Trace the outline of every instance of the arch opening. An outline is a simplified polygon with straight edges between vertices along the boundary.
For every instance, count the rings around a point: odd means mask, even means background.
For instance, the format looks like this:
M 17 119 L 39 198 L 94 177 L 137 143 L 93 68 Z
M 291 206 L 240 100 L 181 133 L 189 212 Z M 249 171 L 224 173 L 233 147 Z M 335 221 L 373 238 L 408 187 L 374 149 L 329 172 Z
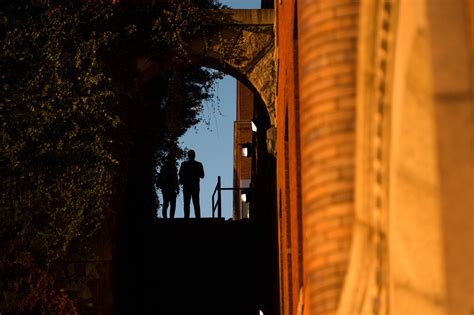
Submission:
M 135 281 L 137 287 L 144 285 L 150 275 L 156 281 L 166 283 L 172 287 L 181 280 L 194 279 L 198 282 L 209 281 L 218 283 L 224 287 L 229 287 L 231 298 L 216 291 L 217 304 L 227 309 L 240 292 L 248 292 L 249 300 L 241 306 L 240 312 L 244 309 L 269 309 L 272 302 L 271 287 L 266 288 L 275 281 L 268 281 L 272 276 L 271 259 L 273 251 L 271 242 L 275 237 L 272 224 L 276 219 L 268 218 L 273 214 L 274 195 L 272 191 L 276 183 L 275 169 L 276 165 L 274 156 L 267 152 L 267 130 L 271 125 L 268 113 L 261 97 L 253 92 L 255 88 L 247 88 L 243 82 L 235 84 L 248 92 L 252 101 L 252 107 L 249 118 L 258 120 L 259 132 L 250 132 L 255 154 L 251 157 L 250 170 L 251 180 L 254 191 L 250 204 L 248 222 L 227 227 L 224 231 L 221 224 L 206 225 L 205 221 L 192 223 L 177 223 L 170 220 L 151 220 L 150 213 L 154 213 L 153 196 L 153 176 L 148 173 L 154 166 L 152 162 L 153 153 L 145 139 L 136 142 L 130 167 L 129 174 L 133 173 L 129 178 L 129 214 L 133 212 L 129 234 L 128 246 L 140 245 L 136 255 L 144 257 L 132 264 L 145 266 L 142 271 L 138 271 L 133 280 L 128 279 L 128 283 Z M 170 71 L 149 79 L 141 87 L 143 94 L 143 105 L 139 109 L 145 112 L 140 114 L 144 119 L 145 124 L 138 126 L 138 136 L 142 137 L 147 131 L 146 124 L 156 124 L 150 114 L 157 105 L 147 98 L 163 77 L 170 76 Z M 168 298 L 157 301 L 146 295 L 136 302 L 137 306 L 154 307 L 161 310 L 168 310 L 178 297 L 169 296 L 160 288 L 145 292 L 167 295 Z M 201 279 L 197 272 L 185 271 L 189 252 L 198 257 L 202 252 L 210 264 L 217 254 L 220 260 L 227 261 L 224 265 L 211 268 L 206 264 L 189 262 L 196 270 L 201 270 L 207 275 L 207 279 Z M 215 236 L 226 242 L 229 249 L 222 252 L 217 251 Z M 192 290 L 198 290 L 191 285 L 183 291 L 182 296 L 194 296 Z M 183 261 L 170 263 L 175 258 L 158 260 L 158 253 L 167 257 L 181 257 Z M 201 152 L 197 149 L 197 160 L 201 160 L 208 169 L 213 165 L 201 159 Z M 222 273 L 231 274 L 224 283 L 220 283 Z M 208 307 L 209 301 L 202 301 L 202 308 Z M 234 211 L 232 217 L 239 219 L 243 216 L 240 208 L 240 215 L 235 216 Z M 237 101 L 232 104 L 223 105 L 234 109 Z M 179 202 L 175 213 L 182 213 Z M 126 273 L 130 273 L 130 266 L 124 266 Z M 196 69 L 203 64 L 192 64 Z M 180 310 L 173 310 L 174 314 L 179 314 Z M 201 198 L 210 198 L 201 194 Z M 191 219 L 193 213 L 191 206 Z
M 153 154 L 146 140 L 148 126 L 154 123 L 151 113 L 155 107 L 147 98 L 146 93 L 153 93 L 153 84 L 185 66 L 171 62 L 160 64 L 147 55 L 135 60 L 138 76 L 136 82 L 143 94 L 143 104 L 137 108 L 146 123 L 138 127 L 137 138 L 131 157 L 128 182 L 128 219 L 125 224 L 129 230 L 122 258 L 131 252 L 135 258 L 125 257 L 122 269 L 126 275 L 124 292 L 131 288 L 146 288 L 144 295 L 127 304 L 127 308 L 142 307 L 175 314 L 188 314 L 192 304 L 194 314 L 197 308 L 211 315 L 211 310 L 235 308 L 236 315 L 271 309 L 274 301 L 272 284 L 278 282 L 271 263 L 274 256 L 277 221 L 275 207 L 276 166 L 275 155 L 268 152 L 268 146 L 274 139 L 269 139 L 274 133 L 268 132 L 275 124 L 273 46 L 273 26 L 266 22 L 261 25 L 226 25 L 211 39 L 195 38 L 191 44 L 190 68 L 199 69 L 210 67 L 238 79 L 242 87 L 247 86 L 254 104 L 251 115 L 259 126 L 258 131 L 250 133 L 254 150 L 250 165 L 251 191 L 248 211 L 233 211 L 233 218 L 240 219 L 248 215 L 248 220 L 232 220 L 216 222 L 205 220 L 157 220 L 153 218 L 156 193 L 153 188 Z M 212 301 L 197 285 L 204 282 L 212 283 L 214 288 Z M 184 298 L 189 299 L 187 305 L 178 302 Z M 240 297 L 244 291 L 247 299 L 243 302 Z M 224 247 L 218 245 L 217 239 L 226 243 Z M 168 293 L 173 291 L 180 292 L 179 296 Z M 183 210 L 176 208 L 177 213 Z M 158 300 L 153 296 L 161 296 Z

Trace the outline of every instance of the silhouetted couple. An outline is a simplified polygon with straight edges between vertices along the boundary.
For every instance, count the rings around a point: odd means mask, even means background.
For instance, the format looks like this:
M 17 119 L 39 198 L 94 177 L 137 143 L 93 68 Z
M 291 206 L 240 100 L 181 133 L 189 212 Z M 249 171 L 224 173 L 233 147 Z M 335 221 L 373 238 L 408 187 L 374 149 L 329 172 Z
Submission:
M 190 218 L 190 203 L 192 198 L 195 216 L 197 218 L 201 218 L 199 197 L 200 189 L 200 179 L 204 177 L 204 172 L 203 165 L 199 162 L 195 160 L 195 150 L 188 150 L 188 160 L 181 163 L 179 174 L 179 182 L 176 170 L 176 162 L 174 157 L 169 156 L 162 167 L 158 179 L 158 187 L 161 188 L 163 196 L 163 218 L 167 218 L 167 210 L 170 206 L 170 218 L 174 218 L 176 206 L 176 197 L 179 192 L 179 184 L 180 182 L 183 186 L 184 212 L 184 218 Z

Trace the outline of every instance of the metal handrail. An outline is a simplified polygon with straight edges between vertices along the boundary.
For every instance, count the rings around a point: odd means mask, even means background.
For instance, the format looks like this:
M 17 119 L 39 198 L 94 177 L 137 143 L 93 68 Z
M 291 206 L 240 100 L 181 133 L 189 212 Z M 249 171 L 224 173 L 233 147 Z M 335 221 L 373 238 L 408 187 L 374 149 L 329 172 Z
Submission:
M 221 184 L 221 178 L 222 177 L 218 176 L 218 180 L 216 186 L 212 195 L 212 216 L 214 219 L 215 215 L 215 211 L 217 206 L 218 214 L 218 218 L 221 218 L 222 216 L 221 197 L 221 189 L 222 191 Z M 216 204 L 215 202 L 215 196 L 216 192 L 218 193 L 217 202 Z
M 250 188 L 235 188 L 233 187 L 229 188 L 225 188 L 221 187 L 221 178 L 219 175 L 218 177 L 216 186 L 212 195 L 212 218 L 216 217 L 215 216 L 215 211 L 217 207 L 218 214 L 218 218 L 221 218 L 222 216 L 221 195 L 221 191 L 224 190 L 239 190 L 239 191 L 243 190 L 247 190 Z M 215 195 L 217 192 L 217 199 L 215 202 Z

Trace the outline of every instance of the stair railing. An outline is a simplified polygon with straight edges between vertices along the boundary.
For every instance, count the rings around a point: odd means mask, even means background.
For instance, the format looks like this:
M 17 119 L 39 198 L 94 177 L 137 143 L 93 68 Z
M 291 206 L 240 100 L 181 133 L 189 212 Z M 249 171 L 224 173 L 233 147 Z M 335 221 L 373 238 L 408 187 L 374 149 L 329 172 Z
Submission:
M 218 214 L 218 218 L 221 218 L 222 216 L 221 196 L 221 189 L 222 191 L 221 184 L 221 178 L 219 175 L 218 178 L 216 186 L 212 195 L 212 216 L 214 219 L 215 215 L 215 211 L 217 207 Z M 215 195 L 217 192 L 217 202 L 215 202 Z
M 218 177 L 216 186 L 212 195 L 212 218 L 214 218 L 216 209 L 217 209 L 218 214 L 217 215 L 218 218 L 222 218 L 222 214 L 221 195 L 221 191 L 224 190 L 234 190 L 245 191 L 250 189 L 248 188 L 235 188 L 233 187 L 229 188 L 225 188 L 221 187 L 221 178 L 219 175 Z M 217 192 L 217 199 L 215 199 L 215 196 Z

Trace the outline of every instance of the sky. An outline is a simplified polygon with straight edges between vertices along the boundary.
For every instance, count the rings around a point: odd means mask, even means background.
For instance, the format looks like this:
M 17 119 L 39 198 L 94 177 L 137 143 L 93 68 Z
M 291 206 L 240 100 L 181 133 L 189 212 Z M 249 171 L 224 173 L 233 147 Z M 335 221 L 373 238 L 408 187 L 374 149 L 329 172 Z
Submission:
M 183 147 L 196 150 L 196 160 L 203 164 L 205 173 L 205 178 L 201 180 L 201 187 L 200 196 L 202 217 L 211 217 L 212 201 L 212 194 L 216 185 L 218 176 L 221 176 L 222 183 L 222 187 L 233 187 L 233 126 L 236 114 L 236 81 L 233 77 L 226 75 L 223 80 L 218 81 L 216 87 L 216 98 L 205 104 L 204 108 L 203 116 L 205 120 L 189 130 L 180 140 Z M 260 8 L 260 0 L 220 0 L 221 3 L 236 9 L 253 9 Z M 232 191 L 222 191 L 222 215 L 227 219 L 232 217 Z M 184 217 L 182 193 L 181 191 L 177 198 L 176 213 L 175 217 Z M 191 203 L 191 217 L 194 217 L 194 211 Z M 206 120 L 210 125 L 206 125 Z

